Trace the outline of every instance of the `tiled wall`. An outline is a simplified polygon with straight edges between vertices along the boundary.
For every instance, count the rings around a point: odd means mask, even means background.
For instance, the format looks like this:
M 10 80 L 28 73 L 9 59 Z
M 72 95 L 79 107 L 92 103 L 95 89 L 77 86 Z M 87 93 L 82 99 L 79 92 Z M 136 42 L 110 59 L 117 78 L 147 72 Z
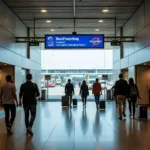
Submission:
M 31 47 L 31 50 L 30 59 L 27 58 L 27 44 L 25 43 L 20 43 L 22 44 L 16 43 L 15 42 L 15 37 L 17 36 L 26 37 L 27 35 L 27 29 L 25 25 L 12 13 L 2 1 L 3 0 L 0 0 L 0 62 L 1 62 L 13 65 L 15 66 L 15 80 L 18 92 L 19 90 L 21 82 L 22 84 L 22 79 L 21 74 L 22 68 L 26 69 L 30 69 L 33 74 L 34 80 L 36 82 L 40 85 L 40 78 L 41 60 L 41 56 L 40 47 Z

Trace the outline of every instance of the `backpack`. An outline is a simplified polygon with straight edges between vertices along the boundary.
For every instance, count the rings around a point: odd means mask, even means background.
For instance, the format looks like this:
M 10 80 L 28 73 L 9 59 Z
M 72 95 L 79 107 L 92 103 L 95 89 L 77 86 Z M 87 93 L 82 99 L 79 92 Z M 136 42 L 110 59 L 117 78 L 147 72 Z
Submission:
M 136 86 L 135 85 L 131 87 L 130 92 L 130 96 L 137 96 L 138 94 Z

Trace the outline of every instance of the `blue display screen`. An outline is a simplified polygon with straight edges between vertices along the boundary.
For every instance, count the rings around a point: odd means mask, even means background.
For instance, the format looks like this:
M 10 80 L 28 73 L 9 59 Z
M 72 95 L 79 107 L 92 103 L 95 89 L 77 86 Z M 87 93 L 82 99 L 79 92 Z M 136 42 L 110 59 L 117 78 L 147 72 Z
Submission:
M 72 48 L 70 49 L 74 48 L 78 49 L 79 48 L 104 48 L 104 35 L 45 35 L 45 49 L 56 49 L 67 48 L 65 49 Z

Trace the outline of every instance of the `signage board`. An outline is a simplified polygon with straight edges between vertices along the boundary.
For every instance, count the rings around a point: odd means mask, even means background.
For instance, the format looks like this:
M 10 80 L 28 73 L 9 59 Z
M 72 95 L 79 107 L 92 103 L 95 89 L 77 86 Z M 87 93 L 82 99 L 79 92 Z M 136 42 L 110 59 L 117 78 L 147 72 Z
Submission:
M 51 75 L 45 75 L 45 80 L 51 80 Z
M 121 42 L 119 41 L 113 41 L 112 43 L 111 41 L 111 46 L 121 46 Z
M 29 42 L 29 46 L 39 46 L 39 42 Z
M 102 75 L 102 80 L 108 80 L 108 75 Z
M 83 49 L 90 48 L 104 48 L 104 35 L 45 35 L 45 49 L 63 49 L 61 48 L 66 49 L 80 49 L 85 48 Z

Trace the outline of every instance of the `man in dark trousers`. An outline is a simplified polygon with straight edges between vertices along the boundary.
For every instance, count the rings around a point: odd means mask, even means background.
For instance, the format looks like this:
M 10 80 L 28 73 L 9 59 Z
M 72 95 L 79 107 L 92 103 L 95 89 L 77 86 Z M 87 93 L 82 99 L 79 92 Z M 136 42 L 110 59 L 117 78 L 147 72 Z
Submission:
M 116 80 L 115 87 L 117 98 L 117 100 L 119 112 L 119 117 L 118 119 L 122 120 L 122 114 L 125 118 L 126 116 L 125 112 L 126 108 L 126 99 L 128 95 L 128 91 L 129 87 L 127 81 L 123 79 L 123 75 L 121 74 L 119 74 L 119 79 L 117 82 Z M 122 109 L 122 104 L 123 106 L 123 112 Z
M 28 134 L 33 135 L 32 128 L 34 121 L 36 117 L 36 107 L 37 101 L 36 97 L 38 97 L 40 95 L 39 90 L 37 84 L 36 84 L 31 81 L 32 79 L 32 75 L 30 74 L 28 74 L 26 78 L 27 79 L 26 83 L 25 83 L 21 85 L 19 97 L 20 97 L 20 106 L 22 106 L 22 102 L 23 102 L 23 106 L 25 114 L 25 123 L 27 131 L 27 136 Z M 29 122 L 29 120 L 29 113 L 31 113 L 31 117 Z
M 65 89 L 66 96 L 68 96 L 70 103 L 70 108 L 72 108 L 71 104 L 72 102 L 72 97 L 74 94 L 74 88 L 73 84 L 72 84 L 70 79 L 68 79 L 68 83 L 66 84 Z

